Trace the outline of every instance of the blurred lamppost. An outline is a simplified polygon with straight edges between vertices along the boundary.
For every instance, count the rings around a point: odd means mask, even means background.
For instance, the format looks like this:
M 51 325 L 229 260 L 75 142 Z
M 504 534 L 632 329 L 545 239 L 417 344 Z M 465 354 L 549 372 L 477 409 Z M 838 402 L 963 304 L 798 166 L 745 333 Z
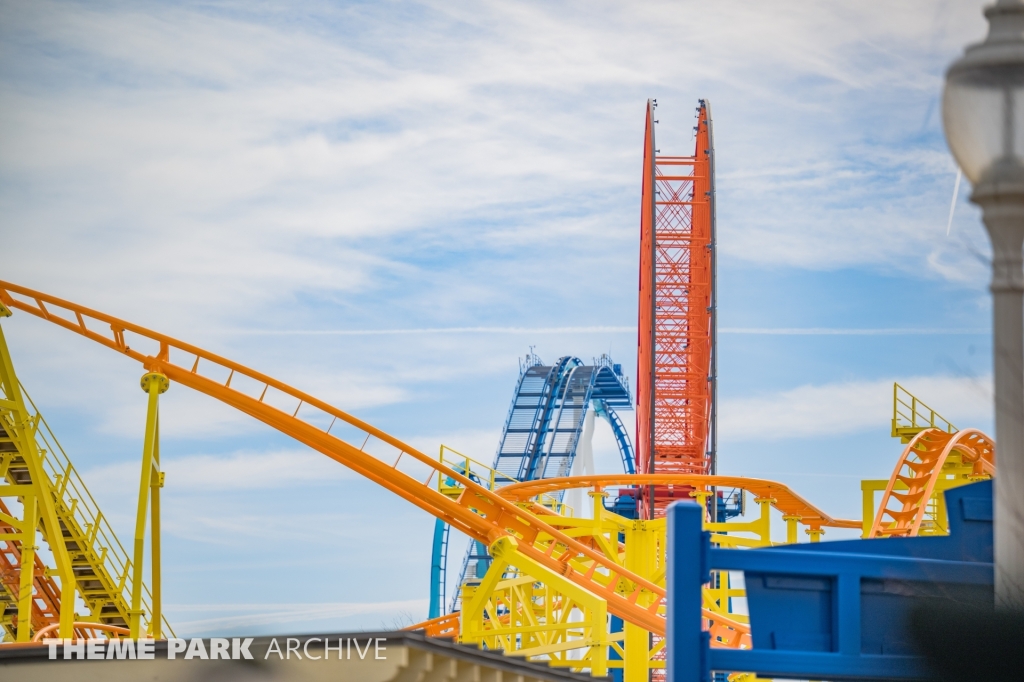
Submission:
M 1000 0 L 983 11 L 989 22 L 989 32 L 984 42 L 966 48 L 964 56 L 949 66 L 943 98 L 943 119 L 948 144 L 962 170 L 975 188 L 970 200 L 982 207 L 984 222 L 993 245 L 992 273 L 995 405 L 997 460 L 995 483 L 995 587 L 997 608 L 1024 610 L 1024 314 L 1024 271 L 1022 267 L 1022 243 L 1024 239 L 1024 0 Z

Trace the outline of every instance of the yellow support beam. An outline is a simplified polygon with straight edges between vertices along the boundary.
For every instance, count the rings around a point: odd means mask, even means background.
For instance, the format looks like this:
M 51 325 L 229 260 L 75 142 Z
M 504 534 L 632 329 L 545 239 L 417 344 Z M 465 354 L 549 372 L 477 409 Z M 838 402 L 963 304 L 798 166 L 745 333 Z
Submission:
M 664 640 L 643 627 L 624 622 L 622 632 L 606 632 L 600 651 L 583 636 L 595 610 L 591 605 L 579 605 L 550 584 L 549 571 L 531 568 L 528 562 L 517 558 L 504 560 L 493 554 L 495 560 L 482 582 L 463 584 L 463 609 L 459 615 L 460 642 L 484 644 L 512 655 L 523 655 L 581 672 L 590 670 L 593 661 L 598 658 L 610 669 L 622 669 L 624 682 L 647 682 L 652 670 L 664 668 Z M 593 518 L 565 516 L 551 521 L 566 535 L 595 547 L 625 569 L 658 585 L 664 585 L 666 558 L 666 520 L 630 520 L 608 511 L 600 501 L 605 495 L 601 486 L 595 486 L 588 494 L 594 499 Z M 771 547 L 771 508 L 778 505 L 776 497 L 757 496 L 759 516 L 751 520 L 716 523 L 705 521 L 704 528 L 712 533 L 712 542 L 723 547 Z M 716 632 L 722 646 L 738 646 L 747 641 L 727 623 L 748 624 L 747 616 L 731 612 L 733 599 L 744 597 L 746 592 L 732 585 L 729 573 L 717 574 L 713 585 L 704 589 L 705 617 L 722 621 Z M 796 543 L 800 526 L 805 526 L 813 542 L 823 533 L 820 518 L 786 514 L 787 541 Z M 566 622 L 564 610 L 550 609 L 546 605 L 564 600 L 581 614 L 579 622 Z M 537 548 L 547 552 L 552 538 L 541 535 L 534 542 Z M 521 506 L 539 505 L 555 510 L 539 498 L 519 500 Z M 611 651 L 622 659 L 604 660 Z M 587 571 L 586 565 L 573 565 L 574 570 Z M 574 658 L 563 658 L 566 651 L 574 651 Z M 637 605 L 650 606 L 652 601 L 648 598 Z M 694 497 L 706 497 L 706 491 L 697 491 Z M 519 620 L 513 625 L 513 613 Z
M 518 540 L 507 536 L 494 541 L 489 550 L 497 563 L 514 566 L 532 578 L 556 590 L 563 600 L 571 600 L 582 615 L 582 620 L 572 625 L 579 628 L 579 641 L 564 641 L 558 646 L 553 647 L 551 641 L 537 649 L 534 655 L 589 647 L 589 654 L 579 661 L 562 660 L 560 664 L 589 669 L 591 676 L 602 677 L 607 674 L 608 635 L 607 630 L 607 604 L 605 600 L 573 582 L 554 572 L 519 551 Z M 554 608 L 553 598 L 544 601 L 549 617 L 544 629 L 549 631 L 554 619 L 549 611 Z M 562 603 L 559 616 L 563 623 L 567 622 L 574 610 Z M 565 637 L 569 637 L 569 628 L 562 628 Z M 506 649 L 506 653 L 515 653 Z
M 58 636 L 62 638 L 72 638 L 73 632 L 76 580 L 55 505 L 55 495 L 43 463 L 44 453 L 38 448 L 35 440 L 40 418 L 32 417 L 25 403 L 2 328 L 0 326 L 0 389 L 5 397 L 4 422 L 3 427 L 23 458 L 28 476 L 27 484 L 33 487 L 36 505 L 26 509 L 26 525 L 24 529 L 28 543 L 22 547 L 35 560 L 35 530 L 41 524 L 56 564 L 56 574 L 60 581 L 62 597 L 60 603 Z M 30 587 L 27 608 L 31 608 L 31 587 L 33 579 L 33 563 L 26 572 L 23 556 L 21 580 L 23 586 L 27 580 Z M 18 638 L 21 642 L 23 623 L 30 623 L 32 619 L 19 617 Z M 19 595 L 19 614 L 26 599 L 26 593 L 23 587 Z
M 159 489 L 163 478 L 159 468 L 159 396 L 169 388 L 169 381 L 163 374 L 151 372 L 143 376 L 140 383 L 142 388 L 148 395 L 148 404 L 134 542 L 130 620 L 130 637 L 137 640 L 141 637 L 143 580 L 144 546 L 147 513 L 151 494 L 153 499 L 151 538 L 151 556 L 153 611 L 150 618 L 151 633 L 154 638 L 160 637 L 160 549 L 159 500 Z
M 665 561 L 666 519 L 646 520 L 638 520 L 629 521 L 630 525 L 623 533 L 625 541 L 625 565 L 630 570 L 660 584 L 664 581 Z M 647 682 L 650 678 L 650 669 L 664 665 L 663 661 L 653 662 L 652 657 L 652 646 L 651 635 L 647 630 L 630 623 L 624 623 L 623 658 L 623 682 Z M 641 606 L 648 607 L 652 604 L 650 600 L 646 600 Z
M 16 642 L 30 642 L 32 634 L 31 630 L 32 622 L 32 605 L 34 586 L 34 573 L 36 548 L 36 528 L 38 524 L 38 504 L 35 494 L 28 494 L 23 499 L 24 519 L 21 525 L 22 532 L 19 591 L 17 596 L 18 618 Z

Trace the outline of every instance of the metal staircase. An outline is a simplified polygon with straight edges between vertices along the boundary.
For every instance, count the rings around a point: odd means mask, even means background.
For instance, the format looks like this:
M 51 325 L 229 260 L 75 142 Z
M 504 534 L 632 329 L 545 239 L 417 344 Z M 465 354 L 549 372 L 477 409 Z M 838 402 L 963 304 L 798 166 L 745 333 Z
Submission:
M 76 616 L 76 620 L 128 628 L 131 590 L 131 560 L 55 436 L 24 388 L 20 386 L 36 446 L 47 480 L 42 483 L 54 502 L 63 542 L 69 556 L 76 587 L 88 610 L 88 616 Z M 17 440 L 9 435 L 8 428 L 15 426 L 15 411 L 8 406 L 12 399 L 4 386 L 6 401 L 0 401 L 0 476 L 8 485 L 33 485 L 25 453 L 21 452 Z M 6 601 L 2 625 L 9 639 L 15 638 L 18 582 L 12 575 L 20 572 L 21 542 L 2 540 L 3 534 L 16 532 L 10 524 L 0 523 L 0 542 L 12 556 L 0 562 L 0 598 Z M 53 624 L 60 609 L 61 592 L 36 554 L 33 605 L 33 631 L 37 630 L 37 611 L 40 624 Z M 144 588 L 144 611 L 150 613 L 151 594 Z M 43 539 L 52 547 L 55 540 L 44 532 Z M 164 618 L 164 627 L 169 634 L 173 632 Z M 0 510 L 11 516 L 5 508 Z

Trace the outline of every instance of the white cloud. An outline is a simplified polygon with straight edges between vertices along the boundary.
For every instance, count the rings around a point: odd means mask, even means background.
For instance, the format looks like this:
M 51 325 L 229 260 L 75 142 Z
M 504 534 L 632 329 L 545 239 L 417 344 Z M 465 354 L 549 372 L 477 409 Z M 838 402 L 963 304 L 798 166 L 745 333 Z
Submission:
M 754 4 L 731 2 L 536 5 L 528 2 L 421 3 L 398 15 L 386 6 L 357 13 L 326 5 L 315 19 L 288 5 L 236 12 L 163 5 L 106 6 L 41 2 L 7 8 L 0 49 L 18 56 L 0 78 L 0 160 L 3 245 L 2 275 L 201 344 L 208 330 L 257 326 L 274 329 L 547 329 L 579 345 L 578 328 L 617 329 L 635 320 L 636 203 L 643 101 L 652 94 L 661 102 L 658 139 L 665 149 L 687 150 L 694 99 L 710 95 L 716 108 L 722 252 L 740 260 L 798 268 L 877 267 L 977 284 L 984 274 L 960 243 L 934 244 L 945 223 L 952 166 L 941 145 L 914 141 L 940 84 L 939 67 L 984 28 L 972 3 L 909 2 L 884 14 L 859 2 Z M 496 372 L 496 356 L 525 343 L 452 338 L 363 344 L 326 340 L 300 347 L 292 340 L 218 338 L 218 349 L 349 410 L 406 402 L 432 380 Z M 198 399 L 167 397 L 167 436 L 238 434 L 246 422 Z M 95 404 L 101 431 L 127 435 L 138 421 L 138 404 L 127 401 Z M 69 393 L 95 390 L 103 378 Z
M 196 455 L 163 459 L 160 467 L 166 474 L 168 485 L 173 485 L 175 491 L 186 491 L 190 494 L 239 490 L 260 490 L 298 485 L 320 484 L 355 478 L 355 474 L 342 465 L 312 450 L 298 449 L 270 452 L 236 452 L 226 456 Z M 138 484 L 139 465 L 136 461 L 94 468 L 83 473 L 91 488 L 114 491 L 134 489 Z
M 494 429 L 485 429 L 469 430 L 445 433 L 437 435 L 414 436 L 405 441 L 410 445 L 431 456 L 436 456 L 442 444 L 487 466 L 491 465 L 501 437 L 500 426 Z
M 780 392 L 752 397 L 723 400 L 720 410 L 719 432 L 723 441 L 777 440 L 818 436 L 847 434 L 865 430 L 883 428 L 892 421 L 893 379 L 868 381 L 857 381 L 817 385 L 806 385 Z M 990 423 L 992 418 L 992 391 L 991 378 L 918 376 L 897 379 L 900 384 L 920 399 L 961 428 Z
M 750 328 L 730 327 L 723 327 L 718 329 L 719 334 L 761 335 L 776 336 L 872 336 L 961 335 L 980 335 L 987 334 L 989 330 L 978 328 L 909 328 L 905 327 L 879 328 L 827 327 L 754 327 Z
M 386 8 L 355 17 L 342 8 L 322 10 L 352 32 L 333 35 L 298 12 L 286 23 L 277 10 L 241 15 L 150 5 L 126 9 L 39 3 L 9 12 L 8 50 L 18 49 L 30 71 L 0 82 L 3 170 L 51 198 L 32 201 L 12 188 L 3 198 L 10 228 L 5 269 L 16 279 L 68 294 L 87 285 L 93 302 L 135 313 L 159 303 L 164 317 L 243 316 L 307 292 L 328 296 L 373 289 L 404 267 L 379 239 L 399 233 L 419 241 L 425 228 L 434 240 L 521 246 L 567 239 L 581 223 L 611 242 L 632 240 L 640 115 L 645 94 L 660 94 L 667 113 L 659 132 L 671 146 L 687 146 L 688 108 L 699 93 L 719 96 L 723 250 L 748 260 L 817 268 L 869 263 L 897 264 L 924 251 L 932 236 L 930 203 L 946 190 L 919 198 L 906 191 L 952 168 L 944 152 L 896 142 L 910 112 L 897 110 L 875 130 L 845 124 L 862 112 L 836 113 L 835 101 L 868 105 L 898 93 L 938 93 L 934 53 L 950 54 L 981 30 L 980 14 L 968 4 L 910 3 L 884 15 L 861 3 L 686 4 L 664 3 L 539 6 L 522 2 L 414 6 L 421 19 L 404 21 Z M 508 296 L 501 284 L 473 282 L 454 272 L 424 290 L 500 301 Z M 51 45 L 78 54 L 74 62 L 36 58 Z M 581 201 L 600 213 L 576 218 Z M 511 217 L 513 225 L 490 218 L 497 211 Z M 821 79 L 807 91 L 796 87 L 808 79 Z
M 235 434 L 257 432 L 259 428 L 255 419 L 215 399 L 181 385 L 172 385 L 173 389 L 161 396 L 160 411 L 161 436 L 165 438 L 204 439 Z M 340 409 L 351 412 L 401 402 L 407 397 L 407 391 L 396 385 L 395 377 L 374 379 L 345 371 L 329 377 L 307 370 L 290 373 L 290 379 L 299 390 L 310 393 Z M 147 408 L 144 395 L 140 392 L 135 395 L 124 396 L 123 400 L 103 405 L 102 415 L 96 426 L 98 433 L 130 437 L 140 437 L 144 430 Z

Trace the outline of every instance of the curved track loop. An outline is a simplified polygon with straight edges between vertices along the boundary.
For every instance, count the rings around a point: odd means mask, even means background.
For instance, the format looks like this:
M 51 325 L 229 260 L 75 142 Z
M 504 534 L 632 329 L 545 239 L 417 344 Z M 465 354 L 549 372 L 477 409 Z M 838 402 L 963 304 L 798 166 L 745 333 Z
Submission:
M 140 362 L 147 371 L 162 373 L 170 379 L 226 403 L 330 457 L 488 546 L 504 536 L 520 538 L 518 552 L 606 600 L 610 612 L 657 635 L 665 635 L 665 618 L 657 613 L 664 604 L 665 589 L 627 570 L 592 545 L 583 544 L 451 468 L 382 431 L 306 393 L 235 362 L 174 338 L 52 296 L 5 282 L 0 282 L 0 300 L 10 308 L 20 310 L 68 329 Z M 447 498 L 431 485 L 438 475 L 457 480 L 465 489 L 457 501 Z M 137 340 L 154 351 L 150 355 L 130 346 Z M 335 426 L 346 432 L 345 439 L 331 433 Z M 546 539 L 546 548 L 535 544 Z
M 687 486 L 696 489 L 706 490 L 712 486 L 742 488 L 761 498 L 772 499 L 774 507 L 787 515 L 798 516 L 805 524 L 816 527 L 861 528 L 861 521 L 834 518 L 817 508 L 783 484 L 767 480 L 728 476 L 684 474 L 607 474 L 543 479 L 512 484 L 500 488 L 498 492 L 501 496 L 513 501 L 526 501 L 538 495 L 571 488 L 586 488 L 628 485 Z
M 978 429 L 967 429 L 951 434 L 938 429 L 928 429 L 921 432 L 910 441 L 899 460 L 886 488 L 868 538 L 917 536 L 928 511 L 928 506 L 949 455 L 955 452 L 961 456 L 963 463 L 973 465 L 973 476 L 981 477 L 994 475 L 995 469 L 995 443 Z M 896 483 L 906 484 L 906 490 L 896 491 Z

